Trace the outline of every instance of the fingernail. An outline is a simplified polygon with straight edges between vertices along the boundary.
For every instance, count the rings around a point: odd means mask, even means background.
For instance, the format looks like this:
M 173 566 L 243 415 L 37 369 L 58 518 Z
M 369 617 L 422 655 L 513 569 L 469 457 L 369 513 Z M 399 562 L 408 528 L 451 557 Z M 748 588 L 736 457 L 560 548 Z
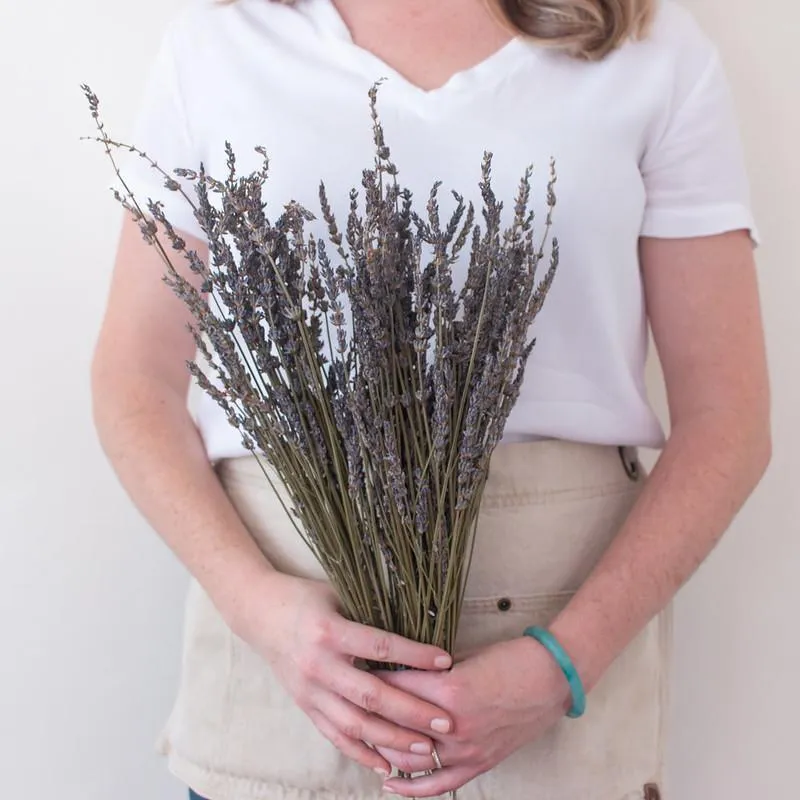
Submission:
M 391 773 L 383 768 L 377 767 L 373 770 L 384 779 L 388 779 Z
M 413 753 L 423 755 L 431 755 L 432 749 L 430 745 L 426 743 L 422 742 L 411 743 L 409 750 Z
M 436 718 L 431 723 L 431 729 L 437 732 L 442 733 L 448 733 L 450 730 L 450 722 L 445 719 Z
M 450 656 L 444 655 L 435 658 L 434 663 L 435 667 L 440 668 L 448 668 L 452 665 L 452 660 Z

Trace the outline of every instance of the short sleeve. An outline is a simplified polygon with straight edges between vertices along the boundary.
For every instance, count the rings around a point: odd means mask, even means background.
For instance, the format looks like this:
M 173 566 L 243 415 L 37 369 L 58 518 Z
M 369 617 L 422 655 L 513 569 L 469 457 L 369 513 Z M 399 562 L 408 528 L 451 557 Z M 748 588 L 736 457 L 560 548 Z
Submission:
M 645 236 L 660 238 L 686 238 L 713 235 L 741 229 L 748 229 L 754 242 L 758 243 L 758 234 L 751 210 L 749 186 L 732 95 L 718 54 L 713 51 L 705 69 L 667 119 L 656 137 L 648 145 L 641 163 L 641 169 L 646 192 L 646 206 L 641 233 Z
M 157 55 L 150 67 L 143 98 L 139 107 L 129 144 L 143 151 L 177 182 L 193 202 L 195 194 L 193 183 L 173 175 L 174 168 L 198 169 L 201 160 L 191 138 L 182 100 L 171 36 L 169 32 L 163 38 Z M 205 240 L 205 235 L 194 216 L 191 204 L 180 192 L 166 188 L 165 177 L 145 160 L 135 154 L 125 152 L 120 167 L 123 178 L 140 206 L 145 207 L 148 200 L 161 201 L 166 218 L 177 229 Z

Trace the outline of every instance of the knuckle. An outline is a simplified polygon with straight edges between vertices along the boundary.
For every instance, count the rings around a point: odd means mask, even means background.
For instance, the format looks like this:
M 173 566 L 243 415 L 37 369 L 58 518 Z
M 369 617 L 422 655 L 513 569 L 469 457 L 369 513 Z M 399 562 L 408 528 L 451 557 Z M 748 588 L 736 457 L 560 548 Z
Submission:
M 312 713 L 316 711 L 310 699 L 310 693 L 306 684 L 300 686 L 293 696 L 293 699 L 296 705 L 305 713 L 313 718 Z
M 307 682 L 320 674 L 320 659 L 318 655 L 312 652 L 307 654 L 300 660 L 299 667 L 300 674 L 306 679 L 306 690 L 308 687 Z
M 465 686 L 458 680 L 450 676 L 442 687 L 442 700 L 444 705 L 449 708 L 459 708 L 464 705 L 466 698 Z
M 381 692 L 374 686 L 369 686 L 361 691 L 360 696 L 360 706 L 371 713 L 376 713 L 380 711 L 381 707 Z
M 469 747 L 471 743 L 473 731 L 469 722 L 460 722 L 456 729 L 452 735 L 452 739 L 463 749 Z
M 324 734 L 334 746 L 341 750 L 345 744 L 346 740 L 344 735 L 340 729 L 335 726 L 331 726 L 328 730 L 324 731 Z
M 312 707 L 307 708 L 303 709 L 306 714 L 312 722 L 322 735 L 326 735 L 323 729 L 324 727 L 321 722 L 322 718 L 320 713 L 316 709 Z
M 355 719 L 347 719 L 341 727 L 341 732 L 346 739 L 359 740 L 363 739 L 363 727 L 360 721 Z
M 373 641 L 373 655 L 376 660 L 384 662 L 390 660 L 393 652 L 392 640 L 390 636 L 385 634 L 378 634 Z
M 329 647 L 333 637 L 332 624 L 330 620 L 323 618 L 315 621 L 309 631 L 309 640 L 312 645 L 319 647 Z
M 462 748 L 461 756 L 462 760 L 473 766 L 481 766 L 485 760 L 486 756 L 482 749 L 474 744 L 468 744 Z

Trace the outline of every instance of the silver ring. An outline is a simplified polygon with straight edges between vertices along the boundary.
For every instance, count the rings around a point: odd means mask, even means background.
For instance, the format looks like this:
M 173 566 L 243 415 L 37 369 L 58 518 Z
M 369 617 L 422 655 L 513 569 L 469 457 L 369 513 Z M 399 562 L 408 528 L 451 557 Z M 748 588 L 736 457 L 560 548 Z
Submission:
M 439 754 L 435 745 L 433 745 L 432 750 L 432 756 L 437 770 L 438 769 L 442 769 L 443 767 Z

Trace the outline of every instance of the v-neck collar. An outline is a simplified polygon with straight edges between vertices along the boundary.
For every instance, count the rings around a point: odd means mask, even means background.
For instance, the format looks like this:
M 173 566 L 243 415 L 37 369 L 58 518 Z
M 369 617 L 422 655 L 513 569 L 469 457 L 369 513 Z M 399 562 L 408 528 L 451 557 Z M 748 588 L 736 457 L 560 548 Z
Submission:
M 515 37 L 483 60 L 452 75 L 442 86 L 428 90 L 415 84 L 376 55 L 356 43 L 346 23 L 332 0 L 305 0 L 307 14 L 322 35 L 335 45 L 355 70 L 364 72 L 374 79 L 386 78 L 395 90 L 399 90 L 424 102 L 441 101 L 445 98 L 461 95 L 480 89 L 489 88 L 502 81 L 514 67 L 520 63 L 524 54 L 530 56 L 533 45 L 521 35 Z

